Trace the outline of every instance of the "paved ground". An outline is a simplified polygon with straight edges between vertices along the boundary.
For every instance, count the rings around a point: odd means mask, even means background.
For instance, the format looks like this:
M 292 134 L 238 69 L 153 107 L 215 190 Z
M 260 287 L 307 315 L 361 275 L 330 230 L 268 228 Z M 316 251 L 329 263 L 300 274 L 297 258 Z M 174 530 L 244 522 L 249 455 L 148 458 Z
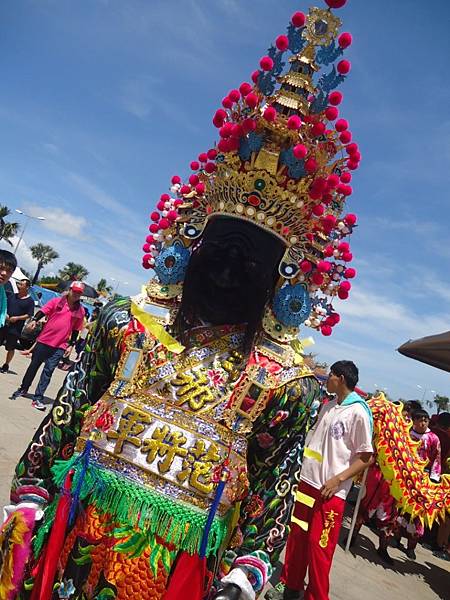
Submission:
M 367 528 L 363 528 L 359 539 L 359 543 L 353 553 L 346 554 L 341 548 L 337 548 L 331 576 L 331 600 L 338 600 L 407 600 L 433 600 L 450 598 L 450 564 L 433 556 L 431 552 L 419 546 L 417 553 L 417 561 L 411 561 L 399 550 L 391 548 L 390 552 L 395 561 L 395 568 L 386 568 L 379 559 L 375 551 L 377 536 Z M 43 413 L 32 408 L 30 399 L 20 398 L 14 401 L 8 399 L 9 395 L 18 387 L 29 360 L 17 354 L 12 365 L 16 373 L 0 374 L 0 421 L 1 425 L 0 446 L 0 507 L 7 503 L 9 486 L 13 469 L 43 417 Z M 66 374 L 57 368 L 48 389 L 46 402 L 51 403 Z M 2 363 L 4 349 L 0 347 L 0 363 Z M 345 530 L 341 536 L 345 538 Z
M 22 455 L 35 431 L 46 414 L 31 407 L 31 399 L 21 397 L 13 401 L 9 399 L 10 394 L 18 388 L 30 360 L 16 352 L 11 367 L 11 372 L 7 374 L 0 373 L 0 500 L 0 507 L 7 503 L 9 494 L 9 488 L 13 470 L 17 461 Z M 64 380 L 66 373 L 56 368 L 51 381 L 44 402 L 51 404 L 59 388 Z M 4 348 L 0 347 L 0 363 L 3 364 Z M 34 391 L 38 381 L 39 373 L 29 391 Z

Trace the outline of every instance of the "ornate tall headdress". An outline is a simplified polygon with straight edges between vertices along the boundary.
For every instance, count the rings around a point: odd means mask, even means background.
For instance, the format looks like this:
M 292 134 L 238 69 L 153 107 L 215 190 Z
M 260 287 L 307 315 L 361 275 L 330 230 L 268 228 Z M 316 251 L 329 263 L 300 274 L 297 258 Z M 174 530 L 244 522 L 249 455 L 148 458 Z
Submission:
M 286 244 L 286 251 L 279 267 L 280 283 L 266 324 L 278 340 L 293 337 L 302 322 L 329 336 L 340 318 L 332 307 L 332 297 L 347 299 L 355 271 L 347 265 L 353 259 L 347 240 L 356 223 L 356 215 L 344 213 L 345 200 L 351 193 L 351 172 L 359 167 L 361 156 L 345 119 L 338 117 L 342 94 L 335 89 L 350 71 L 351 64 L 340 57 L 353 40 L 349 33 L 338 33 L 342 22 L 330 9 L 342 7 L 347 0 L 325 0 L 329 9 L 311 8 L 307 16 L 300 12 L 293 14 L 286 35 L 280 35 L 260 62 L 260 69 L 252 73 L 253 84 L 245 82 L 228 93 L 213 118 L 213 124 L 218 128 L 220 139 L 215 147 L 200 155 L 190 165 L 192 172 L 185 184 L 178 175 L 172 178 L 171 194 L 163 194 L 151 216 L 150 233 L 144 246 L 143 267 L 155 269 L 158 279 L 152 283 L 150 292 L 162 302 L 171 303 L 179 293 L 192 247 L 210 218 L 220 215 L 248 220 L 278 237 Z

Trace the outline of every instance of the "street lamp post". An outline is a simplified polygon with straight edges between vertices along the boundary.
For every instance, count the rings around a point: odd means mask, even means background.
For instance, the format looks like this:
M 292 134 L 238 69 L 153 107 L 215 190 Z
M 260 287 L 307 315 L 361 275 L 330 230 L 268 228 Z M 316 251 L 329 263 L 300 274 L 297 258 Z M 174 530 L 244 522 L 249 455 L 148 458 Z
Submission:
M 21 232 L 20 238 L 19 239 L 14 250 L 15 255 L 23 238 L 26 229 L 30 219 L 34 219 L 42 221 L 46 219 L 44 218 L 46 217 L 29 215 L 18 209 L 15 209 L 16 212 L 26 217 L 25 223 Z

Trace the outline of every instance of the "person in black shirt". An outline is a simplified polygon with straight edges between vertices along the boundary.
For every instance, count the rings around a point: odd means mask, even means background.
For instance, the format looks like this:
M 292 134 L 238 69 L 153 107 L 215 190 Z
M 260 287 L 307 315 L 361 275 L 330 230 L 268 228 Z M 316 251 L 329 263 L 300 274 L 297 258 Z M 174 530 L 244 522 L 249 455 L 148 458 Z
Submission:
M 30 282 L 27 278 L 17 282 L 18 293 L 9 295 L 7 299 L 7 316 L 6 323 L 0 330 L 0 345 L 4 344 L 7 352 L 5 362 L 0 369 L 1 373 L 8 373 L 10 364 L 12 359 L 25 322 L 28 318 L 32 317 L 34 313 L 34 302 L 29 294 Z

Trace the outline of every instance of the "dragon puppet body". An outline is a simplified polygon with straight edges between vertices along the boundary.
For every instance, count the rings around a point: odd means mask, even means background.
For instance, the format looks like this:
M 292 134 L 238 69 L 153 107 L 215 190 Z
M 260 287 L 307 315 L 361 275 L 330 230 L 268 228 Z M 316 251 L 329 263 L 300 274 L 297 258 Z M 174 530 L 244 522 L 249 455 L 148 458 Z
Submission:
M 402 415 L 402 404 L 395 404 L 387 400 L 385 395 L 381 393 L 367 401 L 372 411 L 374 424 L 374 443 L 377 454 L 377 461 L 384 477 L 389 485 L 391 494 L 396 500 L 399 510 L 410 515 L 412 519 L 419 519 L 422 524 L 431 528 L 435 521 L 444 521 L 446 512 L 450 512 L 450 475 L 443 475 L 439 483 L 433 482 L 425 470 L 426 463 L 419 458 L 417 451 L 420 442 L 412 440 L 409 434 L 412 424 L 407 422 Z

